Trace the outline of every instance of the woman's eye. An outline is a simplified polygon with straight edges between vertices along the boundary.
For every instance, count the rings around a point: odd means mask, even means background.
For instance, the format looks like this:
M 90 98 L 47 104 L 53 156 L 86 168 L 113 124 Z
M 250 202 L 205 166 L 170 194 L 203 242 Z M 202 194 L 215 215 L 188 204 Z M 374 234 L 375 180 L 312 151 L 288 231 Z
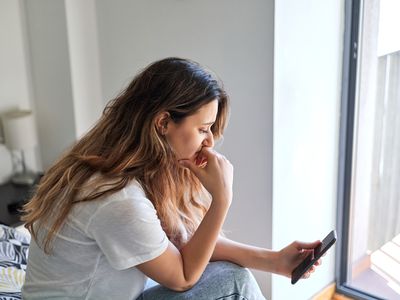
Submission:
M 208 130 L 202 129 L 199 130 L 199 131 L 204 134 L 208 133 Z

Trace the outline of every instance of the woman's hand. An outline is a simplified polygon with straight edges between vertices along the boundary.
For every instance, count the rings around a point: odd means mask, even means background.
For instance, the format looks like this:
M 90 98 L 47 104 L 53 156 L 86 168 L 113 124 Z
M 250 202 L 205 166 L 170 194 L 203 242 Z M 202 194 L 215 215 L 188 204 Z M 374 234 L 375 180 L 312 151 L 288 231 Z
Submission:
M 313 249 L 318 246 L 322 242 L 316 241 L 311 243 L 307 243 L 295 241 L 278 252 L 277 255 L 275 273 L 285 276 L 290 278 L 293 270 L 309 255 L 313 255 Z M 308 278 L 315 270 L 315 266 L 321 265 L 321 260 L 318 260 L 303 276 L 302 278 Z
M 198 165 L 188 160 L 180 160 L 179 163 L 188 168 L 196 175 L 202 184 L 211 195 L 213 200 L 220 199 L 217 201 L 223 201 L 222 198 L 230 204 L 232 200 L 233 169 L 232 165 L 225 156 L 215 151 L 209 147 L 203 147 L 198 155 Z

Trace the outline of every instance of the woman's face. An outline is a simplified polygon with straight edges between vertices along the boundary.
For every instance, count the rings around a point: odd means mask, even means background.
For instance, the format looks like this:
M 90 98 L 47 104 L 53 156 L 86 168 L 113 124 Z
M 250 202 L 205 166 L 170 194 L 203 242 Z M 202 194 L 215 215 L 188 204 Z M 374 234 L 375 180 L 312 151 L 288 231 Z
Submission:
M 203 105 L 196 113 L 183 119 L 180 123 L 176 123 L 171 120 L 168 122 L 165 134 L 168 142 L 174 151 L 179 161 L 180 159 L 188 159 L 196 163 L 196 160 L 198 154 L 202 147 L 214 147 L 214 142 L 213 135 L 211 131 L 211 127 L 214 123 L 216 119 L 218 110 L 218 100 L 213 100 L 207 104 Z M 198 161 L 197 164 L 201 164 Z

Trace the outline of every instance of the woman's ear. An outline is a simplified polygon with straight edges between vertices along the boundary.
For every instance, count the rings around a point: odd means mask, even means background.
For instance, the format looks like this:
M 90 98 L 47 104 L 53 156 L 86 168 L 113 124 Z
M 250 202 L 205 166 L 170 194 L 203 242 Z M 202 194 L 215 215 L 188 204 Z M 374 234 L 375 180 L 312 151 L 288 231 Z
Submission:
M 157 116 L 155 120 L 155 124 L 159 133 L 163 135 L 167 134 L 168 124 L 170 120 L 170 114 L 167 112 L 163 112 L 158 115 Z

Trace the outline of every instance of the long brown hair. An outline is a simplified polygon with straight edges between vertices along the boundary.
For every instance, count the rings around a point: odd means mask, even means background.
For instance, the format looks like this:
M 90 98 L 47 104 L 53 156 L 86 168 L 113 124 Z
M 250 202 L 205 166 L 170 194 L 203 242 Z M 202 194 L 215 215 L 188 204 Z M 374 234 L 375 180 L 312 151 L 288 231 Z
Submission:
M 171 57 L 152 63 L 135 77 L 124 91 L 106 106 L 101 117 L 92 129 L 85 135 L 51 167 L 45 173 L 34 196 L 23 208 L 24 212 L 23 220 L 36 241 L 43 244 L 43 248 L 46 253 L 50 253 L 52 240 L 62 227 L 73 205 L 80 202 L 98 200 L 102 196 L 121 190 L 134 178 L 139 182 L 156 209 L 162 225 L 169 238 L 179 247 L 193 234 L 209 206 L 209 198 L 196 177 L 188 170 L 180 167 L 164 136 L 160 134 L 155 123 L 155 117 L 162 112 L 168 112 L 172 120 L 177 123 L 181 122 L 184 118 L 193 114 L 202 106 L 216 99 L 218 100 L 218 111 L 216 121 L 211 129 L 215 138 L 220 138 L 227 123 L 228 109 L 228 98 L 221 84 L 211 72 L 206 70 L 197 63 L 190 60 Z M 47 229 L 43 239 L 38 241 L 38 230 Z M 80 193 L 84 190 L 90 192 Z

